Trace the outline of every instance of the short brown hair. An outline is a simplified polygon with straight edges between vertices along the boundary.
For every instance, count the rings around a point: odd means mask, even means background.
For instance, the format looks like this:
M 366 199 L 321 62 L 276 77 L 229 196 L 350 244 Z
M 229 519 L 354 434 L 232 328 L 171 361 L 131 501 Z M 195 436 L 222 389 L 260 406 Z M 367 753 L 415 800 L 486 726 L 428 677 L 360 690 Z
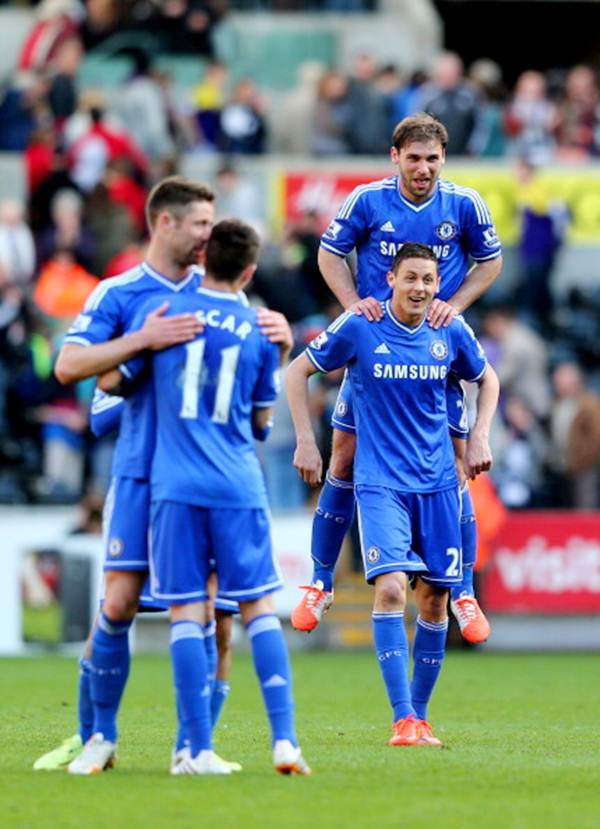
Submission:
M 252 227 L 236 219 L 226 219 L 215 224 L 211 232 L 206 251 L 206 270 L 209 275 L 219 281 L 234 282 L 246 267 L 257 262 L 260 243 L 259 236 Z
M 436 270 L 439 274 L 438 264 L 438 260 L 432 247 L 421 243 L 405 242 L 400 248 L 396 254 L 391 269 L 394 273 L 403 260 L 414 258 L 424 259 L 434 261 L 436 265 Z
M 392 138 L 392 146 L 399 151 L 406 144 L 412 142 L 425 142 L 434 141 L 440 144 L 444 150 L 448 142 L 448 133 L 444 125 L 435 118 L 428 114 L 424 113 L 419 114 L 405 118 L 397 124 L 393 131 Z
M 149 226 L 153 227 L 159 212 L 167 210 L 180 218 L 190 204 L 198 201 L 211 203 L 215 201 L 215 194 L 207 185 L 195 182 L 183 176 L 170 176 L 158 182 L 151 191 L 146 202 L 146 218 Z

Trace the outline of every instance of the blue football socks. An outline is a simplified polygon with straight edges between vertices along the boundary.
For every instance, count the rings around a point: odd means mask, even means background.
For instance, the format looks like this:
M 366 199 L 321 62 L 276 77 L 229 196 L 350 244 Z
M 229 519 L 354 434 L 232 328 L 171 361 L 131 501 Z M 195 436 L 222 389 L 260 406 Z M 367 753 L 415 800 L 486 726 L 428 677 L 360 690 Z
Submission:
M 216 677 L 217 657 L 216 628 L 216 621 L 213 619 L 203 626 L 204 643 L 207 663 L 208 680 L 212 687 Z
M 294 707 L 291 683 L 291 670 L 287 648 L 279 619 L 274 615 L 266 614 L 254 618 L 247 626 L 247 632 L 250 640 L 255 670 L 259 680 L 264 702 L 271 727 L 273 742 L 280 740 L 288 740 L 297 745 L 294 721 Z
M 424 621 L 419 616 L 416 623 L 413 650 L 414 667 L 411 688 L 412 704 L 418 719 L 427 719 L 427 707 L 440 672 L 445 654 L 445 649 L 448 626 L 448 620 L 438 623 Z
M 216 679 L 213 685 L 210 702 L 211 723 L 213 728 L 214 729 L 217 724 L 221 714 L 222 709 L 231 689 L 228 681 Z
M 92 702 L 91 689 L 91 682 L 92 666 L 90 661 L 86 658 L 82 657 L 79 662 L 80 668 L 78 688 L 78 708 L 79 734 L 83 744 L 93 735 L 94 722 L 94 707 Z
M 98 622 L 92 638 L 91 670 L 90 679 L 91 695 L 94 707 L 94 716 L 93 733 L 101 732 L 107 741 L 117 742 L 117 714 L 129 673 L 130 661 L 129 641 L 128 634 L 133 620 L 118 621 L 110 620 L 102 610 L 98 618 Z
M 211 749 L 210 694 L 207 670 L 207 660 L 204 646 L 202 625 L 192 621 L 178 621 L 171 624 L 171 660 L 179 721 L 179 733 L 176 747 L 181 749 L 184 734 L 189 742 L 191 754 L 194 758 L 203 750 Z
M 411 696 L 408 675 L 408 644 L 404 621 L 404 613 L 399 611 L 389 612 L 380 612 L 374 611 L 372 615 L 372 625 L 375 650 L 385 685 L 389 701 L 393 711 L 393 723 L 415 713 L 411 701 Z
M 461 536 L 463 571 L 463 578 L 461 583 L 451 588 L 451 599 L 456 600 L 465 596 L 474 596 L 474 587 L 473 580 L 477 551 L 477 526 L 471 497 L 467 484 L 461 491 Z
M 319 499 L 313 520 L 312 530 L 311 551 L 314 567 L 313 582 L 322 581 L 324 591 L 332 591 L 334 572 L 345 535 L 351 527 L 355 510 L 355 504 L 353 483 L 336 478 L 328 472 Z

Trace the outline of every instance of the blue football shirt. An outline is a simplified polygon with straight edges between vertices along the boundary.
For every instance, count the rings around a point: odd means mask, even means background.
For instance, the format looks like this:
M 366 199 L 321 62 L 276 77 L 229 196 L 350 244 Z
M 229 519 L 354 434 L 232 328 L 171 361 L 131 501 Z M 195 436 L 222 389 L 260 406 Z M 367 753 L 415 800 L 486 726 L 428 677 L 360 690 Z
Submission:
M 131 329 L 142 305 L 147 308 L 146 314 L 155 309 L 165 300 L 170 301 L 180 293 L 197 290 L 203 275 L 201 268 L 192 268 L 184 280 L 177 282 L 169 280 L 145 262 L 129 271 L 101 282 L 90 295 L 81 314 L 77 317 L 67 333 L 65 343 L 87 346 L 105 342 L 125 334 Z M 155 439 L 155 417 L 149 381 L 141 381 L 123 407 L 118 439 L 113 458 L 113 475 L 141 479 L 149 478 Z
M 195 340 L 155 353 L 152 358 L 152 372 L 157 421 L 157 440 L 151 475 L 153 500 L 165 500 L 215 508 L 268 508 L 264 479 L 255 450 L 251 419 L 253 408 L 271 407 L 277 399 L 279 370 L 279 348 L 267 340 L 258 327 L 255 310 L 247 306 L 238 295 L 200 288 L 196 293 L 182 295 L 172 300 L 168 314 L 196 313 L 206 327 Z M 143 360 L 137 359 L 121 368 L 131 379 L 144 370 Z M 137 323 L 141 325 L 148 310 L 142 308 Z
M 501 254 L 501 247 L 487 206 L 477 191 L 440 179 L 428 201 L 416 205 L 400 193 L 398 175 L 388 178 L 357 187 L 348 197 L 321 238 L 321 246 L 328 251 L 343 257 L 355 249 L 357 253 L 357 291 L 360 297 L 372 296 L 385 300 L 391 293 L 385 277 L 401 244 L 411 241 L 432 246 L 438 259 L 441 281 L 438 297 L 446 301 L 453 296 L 465 279 L 471 260 L 479 262 L 495 258 Z
M 310 343 L 305 353 L 318 370 L 327 372 L 347 364 L 357 431 L 357 445 L 354 475 L 355 483 L 420 493 L 439 491 L 457 485 L 454 452 L 448 430 L 446 399 L 446 385 L 449 372 L 453 371 L 460 379 L 473 382 L 481 377 L 487 365 L 483 350 L 468 325 L 459 316 L 447 327 L 436 331 L 425 321 L 413 329 L 396 319 L 389 301 L 384 304 L 384 318 L 376 325 L 351 312 L 346 312 Z

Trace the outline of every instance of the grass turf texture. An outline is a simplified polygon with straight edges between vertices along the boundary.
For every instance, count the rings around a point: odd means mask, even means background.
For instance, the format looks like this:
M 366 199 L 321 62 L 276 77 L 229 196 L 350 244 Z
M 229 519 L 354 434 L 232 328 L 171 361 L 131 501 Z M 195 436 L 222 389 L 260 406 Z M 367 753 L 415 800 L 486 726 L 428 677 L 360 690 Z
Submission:
M 55 657 L 0 660 L 1 738 L 0 826 L 5 829 L 125 827 L 129 829 L 200 826 L 287 829 L 321 827 L 443 827 L 447 829 L 585 829 L 600 826 L 600 729 L 597 703 L 600 663 L 597 655 L 498 655 L 456 651 L 448 656 L 430 716 L 446 748 L 388 748 L 388 709 L 374 655 L 366 653 L 311 653 L 294 656 L 294 666 L 299 733 L 304 752 L 315 773 L 311 778 L 282 778 L 272 771 L 266 726 L 258 689 L 248 656 L 236 655 L 231 690 L 216 737 L 216 749 L 225 757 L 243 762 L 243 774 L 228 778 L 172 778 L 167 774 L 173 725 L 169 662 L 163 657 L 135 657 L 122 713 L 118 768 L 91 778 L 73 778 L 63 772 L 31 772 L 33 759 L 75 731 L 76 660 Z

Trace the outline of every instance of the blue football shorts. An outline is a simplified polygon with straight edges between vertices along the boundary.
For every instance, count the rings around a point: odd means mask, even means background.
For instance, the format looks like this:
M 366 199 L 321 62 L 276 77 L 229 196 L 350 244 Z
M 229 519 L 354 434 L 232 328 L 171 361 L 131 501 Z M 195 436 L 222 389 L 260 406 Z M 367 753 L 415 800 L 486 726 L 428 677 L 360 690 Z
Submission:
M 450 587 L 462 581 L 462 559 L 460 521 L 460 503 L 458 487 L 434 493 L 406 493 L 386 488 L 357 485 L 355 489 L 363 565 L 367 582 L 372 584 L 378 575 L 389 572 L 403 572 L 420 576 L 426 581 L 444 587 Z
M 152 504 L 150 565 L 152 596 L 173 604 L 207 600 L 206 582 L 213 566 L 217 574 L 219 599 L 234 602 L 252 601 L 282 588 L 282 579 L 272 551 L 269 514 L 264 509 L 242 509 L 208 508 L 169 501 L 157 501 Z
M 103 516 L 103 524 L 105 555 L 104 570 L 149 571 L 148 549 L 149 537 L 150 503 L 150 482 L 146 479 L 114 477 L 106 497 Z M 139 600 L 139 611 L 163 611 L 168 609 L 168 603 L 155 598 L 151 594 L 150 578 L 144 582 Z M 240 612 L 237 602 L 221 596 L 218 592 L 214 602 L 217 609 L 232 613 Z
M 466 439 L 468 435 L 468 419 L 464 392 L 460 382 L 454 373 L 449 373 L 446 388 L 446 401 L 448 416 L 448 423 L 451 434 Z M 331 420 L 332 427 L 345 432 L 356 433 L 356 428 L 353 411 L 351 384 L 346 371 L 339 390 Z
M 103 514 L 103 527 L 105 554 L 104 570 L 148 570 L 148 534 L 150 507 L 150 485 L 149 480 L 120 477 L 113 477 L 106 497 Z

